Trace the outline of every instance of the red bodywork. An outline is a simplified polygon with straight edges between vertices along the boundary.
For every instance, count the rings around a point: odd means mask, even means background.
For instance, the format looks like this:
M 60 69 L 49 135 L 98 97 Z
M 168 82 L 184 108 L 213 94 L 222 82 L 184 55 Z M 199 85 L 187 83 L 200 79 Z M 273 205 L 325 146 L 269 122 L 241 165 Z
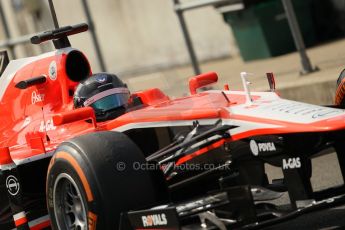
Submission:
M 255 135 L 297 132 L 320 132 L 341 129 L 345 127 L 345 113 L 341 110 L 330 109 L 322 119 L 317 119 L 300 122 L 270 116 L 269 109 L 266 116 L 257 116 L 259 110 L 276 101 L 282 100 L 274 93 L 252 93 L 253 104 L 247 105 L 244 92 L 226 91 L 212 91 L 196 93 L 196 89 L 205 85 L 203 82 L 210 83 L 217 81 L 216 73 L 211 73 L 209 78 L 202 76 L 202 82 L 198 82 L 193 78 L 190 85 L 191 91 L 193 95 L 172 100 L 158 89 L 149 89 L 145 91 L 134 93 L 144 104 L 143 108 L 130 112 L 116 119 L 97 124 L 84 121 L 92 116 L 89 110 L 73 112 L 73 91 L 79 82 L 70 80 L 67 60 L 70 53 L 77 52 L 70 48 L 68 48 L 40 56 L 11 62 L 1 78 L 2 87 L 0 118 L 0 139 L 1 147 L 9 147 L 14 162 L 20 164 L 47 157 L 52 155 L 54 150 L 63 141 L 85 133 L 103 130 L 125 131 L 134 128 L 188 125 L 197 120 L 205 124 L 212 124 L 219 119 L 223 119 L 223 123 L 239 126 L 241 130 L 234 129 L 231 140 L 235 140 Z M 17 83 L 42 75 L 46 76 L 46 82 L 23 89 L 16 88 Z M 89 68 L 88 74 L 92 73 Z
M 187 155 L 177 159 L 176 165 L 182 164 L 221 147 L 227 142 L 234 142 L 245 138 L 263 135 L 279 134 L 325 132 L 345 129 L 345 110 L 311 105 L 282 99 L 274 92 L 265 92 L 229 91 L 228 86 L 223 90 L 211 90 L 197 93 L 198 89 L 218 81 L 217 73 L 209 73 L 193 77 L 189 82 L 190 96 L 175 99 L 171 99 L 160 90 L 155 88 L 133 93 L 131 100 L 138 97 L 142 104 L 129 112 L 115 119 L 104 122 L 96 122 L 95 115 L 91 107 L 73 109 L 73 92 L 80 81 L 90 76 L 92 72 L 88 60 L 80 51 L 70 48 L 65 48 L 35 57 L 11 61 L 0 78 L 0 152 L 2 164 L 12 164 L 12 159 L 16 165 L 23 165 L 23 169 L 28 163 L 35 162 L 47 158 L 46 165 L 41 166 L 40 171 L 35 174 L 41 176 L 48 167 L 49 158 L 54 154 L 55 149 L 63 142 L 86 133 L 102 131 L 113 131 L 124 132 L 136 129 L 167 127 L 192 127 L 196 120 L 201 126 L 213 126 L 217 123 L 229 127 L 228 135 L 201 147 Z M 44 211 L 34 214 L 41 218 L 31 217 L 31 229 L 41 229 L 50 225 L 49 218 L 44 207 Z M 17 87 L 35 78 L 44 79 L 26 87 Z M 143 138 L 151 144 L 150 139 L 144 133 Z M 36 178 L 28 173 L 26 179 Z M 40 179 L 42 188 L 46 177 Z

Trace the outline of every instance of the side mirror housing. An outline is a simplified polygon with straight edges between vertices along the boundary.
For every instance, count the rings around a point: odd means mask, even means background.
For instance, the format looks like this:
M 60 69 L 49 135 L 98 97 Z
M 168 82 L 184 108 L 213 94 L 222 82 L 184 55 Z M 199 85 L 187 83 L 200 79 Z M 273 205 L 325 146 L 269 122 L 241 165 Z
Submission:
M 57 126 L 74 122 L 82 120 L 86 120 L 91 119 L 95 127 L 96 127 L 96 119 L 94 111 L 91 107 L 86 107 L 82 108 L 79 108 L 72 111 L 65 112 L 53 115 L 53 122 L 55 126 Z
M 213 72 L 208 72 L 210 73 L 201 74 L 196 76 L 189 79 L 189 87 L 191 95 L 193 95 L 197 93 L 197 89 L 201 88 L 206 86 L 217 82 L 218 81 L 218 77 L 217 73 Z

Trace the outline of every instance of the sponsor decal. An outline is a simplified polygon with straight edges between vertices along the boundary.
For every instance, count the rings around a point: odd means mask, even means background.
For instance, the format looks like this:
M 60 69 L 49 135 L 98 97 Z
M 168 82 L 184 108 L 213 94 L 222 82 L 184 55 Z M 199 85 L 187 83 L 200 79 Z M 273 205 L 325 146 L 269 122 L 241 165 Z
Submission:
M 257 143 L 255 140 L 251 140 L 250 143 L 250 148 L 253 154 L 253 155 L 258 156 L 259 153 L 262 152 L 267 152 L 276 151 L 276 148 L 274 142 Z
M 39 132 L 43 132 L 47 131 L 56 130 L 56 127 L 53 122 L 52 118 L 50 119 L 45 122 L 46 121 L 41 121 L 39 129 Z
M 283 99 L 277 99 L 279 100 L 274 100 L 270 103 L 264 103 L 256 101 L 254 105 L 259 105 L 258 107 L 249 109 L 245 108 L 245 105 L 238 105 L 232 107 L 230 112 L 234 114 L 243 115 L 258 118 L 277 120 L 287 122 L 291 122 L 295 123 L 306 124 L 324 120 L 334 117 L 344 115 L 345 111 L 342 109 L 338 109 L 308 104 L 300 102 L 296 102 Z M 264 97 L 262 100 L 266 100 Z
M 166 216 L 163 212 L 162 214 L 156 214 L 144 216 L 141 217 L 144 228 L 145 227 L 164 226 L 166 226 L 168 223 Z
M 293 169 L 300 168 L 301 166 L 301 161 L 299 157 L 295 158 L 293 158 L 283 159 L 283 168 L 284 170 L 289 169 Z
M 96 230 L 97 220 L 97 215 L 89 211 L 88 214 L 88 229 L 91 230 Z
M 340 111 L 332 110 L 328 110 L 326 111 L 315 113 L 313 114 L 312 117 L 314 119 L 325 117 L 326 117 L 333 114 L 338 114 L 339 112 Z
M 57 65 L 55 61 L 52 61 L 49 66 L 49 71 L 48 69 L 49 74 L 49 78 L 52 80 L 56 80 L 57 78 Z
M 11 175 L 9 175 L 6 179 L 6 186 L 8 191 L 10 195 L 15 196 L 19 193 L 20 189 L 20 185 L 19 181 L 15 176 Z
M 251 140 L 250 143 L 250 148 L 253 154 L 253 155 L 258 156 L 259 152 L 259 149 L 257 143 L 253 140 Z
M 102 83 L 106 81 L 106 76 L 100 76 L 96 78 L 96 81 L 100 83 Z
M 36 91 L 33 91 L 32 93 L 31 100 L 32 104 L 35 104 L 39 102 L 43 102 L 45 94 L 44 96 L 44 94 L 40 94 Z

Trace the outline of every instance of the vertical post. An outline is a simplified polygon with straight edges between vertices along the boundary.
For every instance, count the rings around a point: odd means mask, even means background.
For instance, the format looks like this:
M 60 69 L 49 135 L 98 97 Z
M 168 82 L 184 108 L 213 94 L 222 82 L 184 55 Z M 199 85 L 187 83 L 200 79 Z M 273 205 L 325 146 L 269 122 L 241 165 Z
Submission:
M 289 25 L 294 41 L 296 47 L 300 55 L 301 59 L 302 68 L 301 74 L 307 74 L 315 71 L 315 70 L 312 66 L 306 52 L 305 46 L 298 22 L 297 21 L 296 17 L 291 0 L 282 0 L 282 1 L 287 18 Z
M 93 43 L 98 59 L 101 70 L 102 71 L 106 71 L 106 68 L 103 57 L 100 47 L 99 43 L 98 38 L 95 32 L 95 28 L 87 1 L 88 0 L 82 0 L 82 3 L 83 7 L 87 20 L 88 26 L 89 24 L 89 29 L 91 34 Z
M 16 229 L 21 230 L 29 230 L 28 219 L 27 219 L 25 211 L 23 207 L 22 194 L 22 185 L 20 182 L 20 178 L 18 173 L 17 168 L 10 155 L 9 148 L 7 147 L 2 147 L 0 150 L 0 169 L 2 173 L 6 187 L 10 206 L 12 213 L 13 218 Z
M 55 48 L 58 49 L 62 48 L 69 47 L 71 46 L 70 42 L 67 36 L 64 36 L 64 37 L 57 39 L 53 39 L 53 43 Z M 49 7 L 51 14 L 55 29 L 59 29 L 60 28 L 59 25 L 55 9 L 53 2 L 53 0 L 48 0 L 49 6 Z
M 48 3 L 49 1 L 49 6 L 53 21 L 55 29 L 58 29 L 59 27 L 58 21 L 57 19 L 56 12 L 54 7 L 53 0 L 49 0 Z
M 243 87 L 245 92 L 246 100 L 246 104 L 252 105 L 253 99 L 252 100 L 249 86 L 250 83 L 247 78 L 248 77 L 248 73 L 244 72 L 241 72 L 240 74 L 242 82 Z
M 201 73 L 199 65 L 195 52 L 191 39 L 183 14 L 183 10 L 176 8 L 180 3 L 180 0 L 173 0 L 174 2 L 175 7 L 175 11 L 177 15 L 182 31 L 184 38 L 189 54 L 192 64 L 195 76 L 196 75 L 202 74 Z
M 4 12 L 3 7 L 2 0 L 0 0 L 0 15 L 4 30 L 6 39 L 7 41 L 11 39 L 11 36 L 7 21 L 6 16 Z M 16 57 L 14 50 L 14 49 L 13 45 L 9 45 L 8 48 L 11 55 L 14 60 Z

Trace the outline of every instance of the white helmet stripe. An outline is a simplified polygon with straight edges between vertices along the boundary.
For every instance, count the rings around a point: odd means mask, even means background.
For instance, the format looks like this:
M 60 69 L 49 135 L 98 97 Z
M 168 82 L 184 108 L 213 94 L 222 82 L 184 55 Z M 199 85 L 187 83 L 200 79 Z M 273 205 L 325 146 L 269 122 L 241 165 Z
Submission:
M 127 88 L 123 87 L 119 88 L 113 88 L 99 93 L 91 97 L 84 102 L 84 106 L 88 106 L 95 102 L 96 101 L 103 98 L 113 94 L 124 94 L 129 93 L 129 90 Z

